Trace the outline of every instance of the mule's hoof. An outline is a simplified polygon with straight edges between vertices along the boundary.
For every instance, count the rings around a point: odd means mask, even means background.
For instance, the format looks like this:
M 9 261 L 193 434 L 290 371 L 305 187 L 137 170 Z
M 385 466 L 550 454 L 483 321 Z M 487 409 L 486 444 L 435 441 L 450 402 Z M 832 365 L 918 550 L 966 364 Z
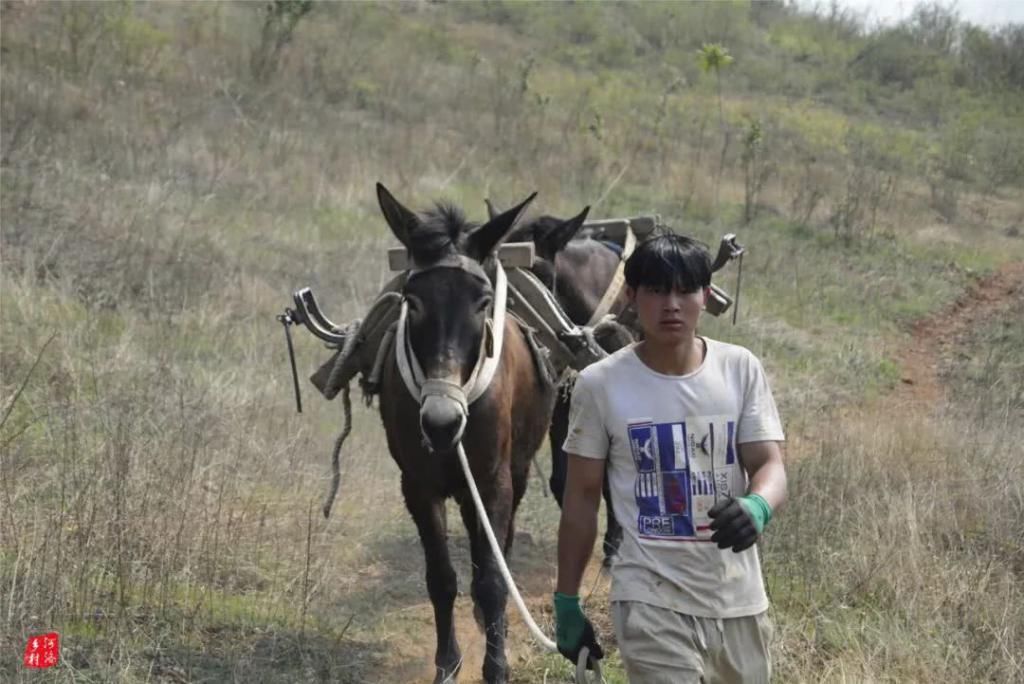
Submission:
M 437 667 L 437 673 L 433 682 L 433 684 L 456 684 L 458 680 L 458 676 L 463 662 L 461 656 L 457 663 L 450 667 L 445 668 Z
M 486 662 L 483 671 L 483 680 L 485 684 L 508 684 L 509 679 L 509 675 L 507 663 L 501 665 L 497 665 L 491 662 L 489 667 Z

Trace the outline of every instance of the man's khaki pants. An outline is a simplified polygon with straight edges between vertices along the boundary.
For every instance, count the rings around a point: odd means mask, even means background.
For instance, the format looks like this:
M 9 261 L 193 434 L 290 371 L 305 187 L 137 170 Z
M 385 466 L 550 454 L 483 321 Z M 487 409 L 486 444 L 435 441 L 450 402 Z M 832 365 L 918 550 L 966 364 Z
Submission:
M 692 683 L 723 684 L 740 683 L 765 684 L 769 683 L 771 670 L 768 646 L 773 629 L 767 613 L 745 617 L 720 619 L 697 617 L 639 602 L 617 601 L 610 604 L 618 646 L 630 684 L 688 684 Z

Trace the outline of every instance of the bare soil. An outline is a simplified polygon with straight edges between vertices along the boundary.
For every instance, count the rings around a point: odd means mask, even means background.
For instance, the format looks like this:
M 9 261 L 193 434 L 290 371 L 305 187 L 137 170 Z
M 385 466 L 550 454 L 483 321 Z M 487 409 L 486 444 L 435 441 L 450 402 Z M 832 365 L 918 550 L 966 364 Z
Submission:
M 955 363 L 958 356 L 957 346 L 964 343 L 964 339 L 971 329 L 983 322 L 1010 315 L 1024 316 L 1024 262 L 1009 262 L 991 275 L 981 278 L 950 306 L 913 324 L 910 343 L 903 348 L 900 357 L 901 383 L 889 398 L 904 405 L 933 406 L 947 395 L 942 379 L 942 369 L 950 363 Z
M 529 533 L 518 533 L 510 560 L 510 571 L 535 621 L 553 639 L 553 621 L 551 613 L 551 596 L 555 586 L 556 560 L 553 546 L 548 543 L 536 543 Z M 432 607 L 423 586 L 423 600 L 403 611 L 403 618 L 417 623 L 422 627 L 416 635 L 394 639 L 390 645 L 394 654 L 374 676 L 377 682 L 432 682 L 435 672 L 433 661 L 436 637 L 434 628 Z M 472 600 L 467 591 L 460 591 L 455 608 L 455 630 L 463 658 L 463 664 L 458 680 L 462 684 L 477 684 L 482 682 L 482 669 L 486 640 L 474 617 Z M 607 613 L 607 600 L 610 583 L 607 573 L 602 570 L 600 554 L 595 554 L 585 572 L 581 593 L 589 616 L 605 638 L 613 633 Z M 543 647 L 536 643 L 510 597 L 508 602 L 507 613 L 509 625 L 506 651 L 513 677 L 518 665 L 542 652 Z M 460 587 L 465 584 L 461 577 L 469 574 L 469 567 L 456 567 L 460 577 Z

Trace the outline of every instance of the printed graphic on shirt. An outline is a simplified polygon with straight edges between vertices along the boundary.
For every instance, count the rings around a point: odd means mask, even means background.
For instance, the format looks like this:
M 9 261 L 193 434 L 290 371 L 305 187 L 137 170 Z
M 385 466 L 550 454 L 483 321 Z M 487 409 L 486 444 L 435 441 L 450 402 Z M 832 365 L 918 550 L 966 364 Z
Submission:
M 742 482 L 735 442 L 736 421 L 727 416 L 690 417 L 681 422 L 655 423 L 648 420 L 635 420 L 628 423 L 629 443 L 636 469 L 635 496 L 638 509 L 637 525 L 640 538 L 685 541 L 709 541 L 711 534 L 707 512 L 719 497 L 732 496 L 733 482 Z

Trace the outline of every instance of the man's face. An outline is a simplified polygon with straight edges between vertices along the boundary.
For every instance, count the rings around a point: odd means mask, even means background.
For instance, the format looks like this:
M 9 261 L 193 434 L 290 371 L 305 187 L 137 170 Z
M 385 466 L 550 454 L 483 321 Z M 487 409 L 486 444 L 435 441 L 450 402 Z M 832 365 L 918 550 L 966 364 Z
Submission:
M 708 288 L 703 288 L 691 293 L 683 293 L 677 290 L 662 290 L 645 286 L 641 286 L 635 289 L 627 286 L 627 294 L 637 313 L 638 319 L 646 339 L 662 344 L 679 343 L 691 338 L 695 334 L 699 317 L 708 296 Z

